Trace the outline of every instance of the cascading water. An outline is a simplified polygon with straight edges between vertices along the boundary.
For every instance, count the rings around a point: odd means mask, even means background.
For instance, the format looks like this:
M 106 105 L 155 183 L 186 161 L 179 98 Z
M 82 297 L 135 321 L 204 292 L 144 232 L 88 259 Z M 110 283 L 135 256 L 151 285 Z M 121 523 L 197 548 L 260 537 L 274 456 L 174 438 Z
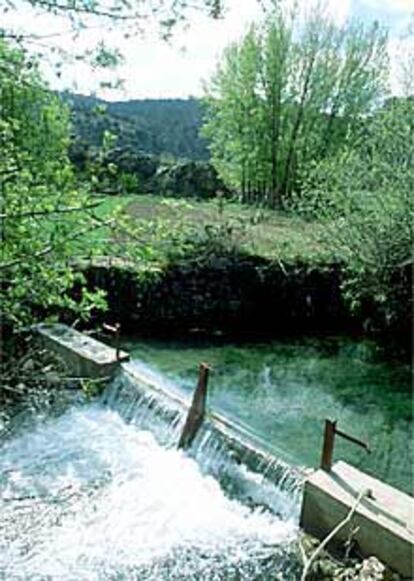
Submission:
M 298 577 L 299 564 L 291 544 L 297 534 L 297 482 L 283 463 L 263 461 L 257 472 L 248 467 L 225 435 L 207 424 L 200 432 L 189 455 L 175 449 L 185 416 L 180 393 L 169 390 L 175 397 L 165 397 L 162 391 L 147 389 L 135 376 L 132 364 L 107 389 L 99 403 L 71 408 L 61 416 L 39 424 L 34 428 L 5 442 L 0 460 L 0 579 L 110 580 L 132 579 L 162 581 L 179 580 L 294 579 Z
M 288 463 L 258 449 L 252 441 L 253 436 L 235 423 L 230 424 L 215 413 L 210 422 L 208 417 L 191 447 L 190 453 L 197 461 L 203 473 L 214 475 L 226 489 L 227 493 L 237 490 L 237 499 L 242 495 L 244 501 L 250 499 L 254 503 L 263 504 L 275 512 L 298 516 L 299 498 L 303 476 Z M 160 443 L 169 447 L 176 447 L 183 427 L 189 404 L 188 396 L 173 383 L 146 365 L 136 362 L 123 365 L 124 371 L 107 391 L 104 400 L 109 407 L 114 407 L 126 421 L 132 422 L 142 429 L 151 429 Z

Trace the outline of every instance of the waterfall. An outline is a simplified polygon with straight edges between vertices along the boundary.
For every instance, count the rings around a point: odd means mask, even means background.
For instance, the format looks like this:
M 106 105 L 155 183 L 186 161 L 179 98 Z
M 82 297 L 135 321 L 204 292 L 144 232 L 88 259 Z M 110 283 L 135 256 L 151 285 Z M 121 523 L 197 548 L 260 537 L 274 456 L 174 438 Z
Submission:
M 43 417 L 3 444 L 0 459 L 0 578 L 23 581 L 37 579 L 56 581 L 111 581 L 115 579 L 138 579 L 142 581 L 182 581 L 299 579 L 300 565 L 294 545 L 298 533 L 297 502 L 300 480 L 286 464 L 239 441 L 231 425 L 212 417 L 204 424 L 188 454 L 176 449 L 188 402 L 177 387 L 160 378 L 128 364 L 103 394 L 101 400 L 87 405 L 72 405 L 65 413 Z
M 265 506 L 277 514 L 285 516 L 298 515 L 304 473 L 292 465 L 261 448 L 245 428 L 216 414 L 210 414 L 206 419 L 191 447 L 189 454 L 196 460 L 202 471 L 215 477 L 230 496 L 242 499 L 246 504 Z M 124 421 L 132 423 L 142 430 L 150 430 L 155 436 L 160 444 L 169 448 L 176 448 L 184 424 L 189 405 L 189 397 L 175 384 L 142 363 L 134 361 L 123 365 L 122 371 L 103 394 L 103 403 L 120 414 Z

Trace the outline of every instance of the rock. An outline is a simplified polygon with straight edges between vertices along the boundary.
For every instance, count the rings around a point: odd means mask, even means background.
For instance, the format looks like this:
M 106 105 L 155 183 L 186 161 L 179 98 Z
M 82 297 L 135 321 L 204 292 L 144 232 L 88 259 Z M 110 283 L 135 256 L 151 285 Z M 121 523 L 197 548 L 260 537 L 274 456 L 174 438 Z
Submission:
M 24 362 L 22 366 L 22 370 L 28 373 L 34 371 L 35 367 L 35 363 L 31 357 Z
M 370 557 L 359 563 L 353 567 L 348 567 L 342 570 L 337 576 L 332 578 L 336 581 L 399 581 L 399 576 L 390 572 L 385 565 L 380 562 L 376 557 Z
M 219 193 L 227 197 L 230 194 L 219 177 L 215 169 L 210 163 L 206 162 L 182 161 L 168 166 L 160 167 L 155 178 L 156 188 L 161 194 L 182 197 L 193 197 L 207 199 L 215 197 Z
M 371 557 L 364 560 L 362 564 L 361 568 L 359 572 L 359 581 L 382 581 L 385 579 L 386 567 L 375 557 Z

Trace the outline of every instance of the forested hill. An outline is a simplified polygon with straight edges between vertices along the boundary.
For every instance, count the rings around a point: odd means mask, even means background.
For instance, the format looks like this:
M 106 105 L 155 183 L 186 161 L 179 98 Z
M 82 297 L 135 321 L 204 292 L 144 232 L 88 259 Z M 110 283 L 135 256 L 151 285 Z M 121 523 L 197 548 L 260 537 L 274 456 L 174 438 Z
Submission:
M 202 121 L 202 107 L 199 101 L 193 98 L 187 99 L 155 99 L 108 102 L 92 97 L 69 94 L 63 94 L 63 99 L 70 103 L 73 113 L 73 126 L 75 135 L 91 145 L 100 145 L 106 129 L 118 136 L 117 145 L 154 154 L 170 154 L 178 158 L 186 158 L 194 160 L 205 160 L 210 158 L 206 143 L 199 135 L 199 131 Z

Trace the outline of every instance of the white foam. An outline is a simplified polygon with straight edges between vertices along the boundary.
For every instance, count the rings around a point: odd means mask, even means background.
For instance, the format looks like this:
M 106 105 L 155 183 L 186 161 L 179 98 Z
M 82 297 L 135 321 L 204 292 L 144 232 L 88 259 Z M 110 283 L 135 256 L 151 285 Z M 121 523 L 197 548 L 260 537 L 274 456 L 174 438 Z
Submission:
M 80 409 L 73 409 L 57 420 L 53 420 L 35 430 L 4 445 L 0 462 L 2 494 L 0 518 L 0 577 L 8 579 L 112 579 L 117 575 L 142 579 L 175 579 L 174 567 L 189 571 L 181 578 L 207 578 L 215 568 L 229 571 L 253 562 L 260 567 L 260 561 L 293 539 L 297 531 L 296 517 L 280 519 L 260 508 L 253 510 L 235 500 L 229 500 L 213 477 L 202 474 L 197 463 L 180 452 L 160 446 L 152 434 L 126 423 L 114 412 L 95 405 Z

